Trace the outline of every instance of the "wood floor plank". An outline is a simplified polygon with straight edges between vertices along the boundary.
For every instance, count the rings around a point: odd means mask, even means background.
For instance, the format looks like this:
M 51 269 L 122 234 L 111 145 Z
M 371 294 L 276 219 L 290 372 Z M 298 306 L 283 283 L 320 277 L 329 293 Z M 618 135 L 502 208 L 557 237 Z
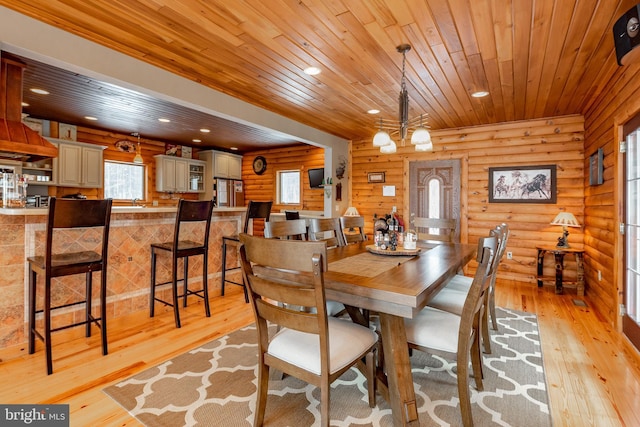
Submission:
M 157 307 L 156 317 L 151 319 L 145 311 L 111 321 L 109 325 L 109 356 L 102 357 L 98 335 L 84 339 L 82 327 L 54 334 L 54 375 L 47 376 L 41 343 L 34 355 L 28 355 L 25 347 L 18 358 L 6 361 L 0 351 L 0 403 L 69 403 L 72 426 L 102 425 L 137 426 L 141 425 L 101 390 L 105 387 L 253 322 L 253 314 L 239 287 L 231 287 L 225 297 L 214 297 L 211 301 L 212 317 L 205 318 L 201 304 L 194 303 L 182 311 L 183 328 L 175 329 L 171 308 Z M 556 295 L 552 287 L 538 288 L 534 285 L 509 281 L 498 281 L 495 304 L 502 307 L 537 313 L 554 426 L 640 426 L 640 355 L 590 307 L 588 296 L 582 298 L 587 304 L 586 308 L 573 305 L 574 294 Z

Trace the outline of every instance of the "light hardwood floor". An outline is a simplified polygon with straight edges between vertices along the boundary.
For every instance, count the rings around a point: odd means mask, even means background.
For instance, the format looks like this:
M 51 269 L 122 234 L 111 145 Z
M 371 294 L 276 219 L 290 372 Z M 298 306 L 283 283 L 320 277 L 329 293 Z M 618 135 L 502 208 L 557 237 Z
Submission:
M 182 316 L 183 327 L 176 330 L 170 309 L 159 309 L 152 320 L 145 311 L 124 318 L 114 319 L 109 324 L 110 354 L 104 358 L 101 354 L 98 334 L 88 339 L 82 337 L 82 327 L 54 334 L 54 375 L 47 376 L 41 343 L 34 355 L 28 355 L 25 347 L 22 357 L 0 362 L 0 403 L 70 403 L 71 426 L 137 426 L 141 425 L 101 390 L 107 386 L 252 322 L 253 316 L 249 305 L 245 304 L 240 288 L 234 286 L 225 297 L 212 297 L 212 318 L 206 318 L 200 303 L 191 304 Z M 640 356 L 591 309 L 588 297 L 580 298 L 571 293 L 559 296 L 550 288 L 539 289 L 534 285 L 502 281 L 498 283 L 496 299 L 497 305 L 518 310 L 537 313 L 543 347 L 543 353 L 554 426 L 640 426 Z M 588 308 L 574 306 L 573 299 L 584 299 Z

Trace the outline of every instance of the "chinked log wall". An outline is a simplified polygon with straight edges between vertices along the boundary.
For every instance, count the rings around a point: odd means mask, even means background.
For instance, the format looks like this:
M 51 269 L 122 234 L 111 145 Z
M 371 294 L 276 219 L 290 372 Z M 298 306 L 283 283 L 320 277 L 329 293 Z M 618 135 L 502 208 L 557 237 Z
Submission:
M 324 190 L 309 188 L 308 169 L 324 167 L 324 149 L 307 145 L 298 145 L 289 147 L 258 151 L 247 153 L 243 156 L 242 171 L 245 201 L 251 200 L 262 201 L 274 200 L 272 212 L 278 212 L 283 209 L 292 210 L 323 211 L 324 207 Z M 276 172 L 287 170 L 302 170 L 301 199 L 302 203 L 298 205 L 283 205 L 275 203 L 276 199 Z M 262 175 L 254 174 L 252 164 L 255 156 L 262 156 L 266 159 L 267 169 Z
M 624 263 L 624 237 L 618 232 L 618 223 L 625 222 L 623 210 L 624 188 L 624 156 L 619 154 L 618 141 L 623 138 L 618 128 L 640 112 L 640 99 L 637 94 L 640 89 L 640 63 L 632 60 L 627 66 L 619 67 L 611 79 L 603 85 L 596 98 L 590 99 L 590 107 L 585 114 L 585 157 L 588 157 L 602 147 L 604 152 L 604 184 L 596 186 L 589 186 L 588 172 L 585 177 L 585 213 L 587 217 L 585 228 L 585 272 L 589 285 L 589 296 L 600 311 L 615 325 L 618 320 L 618 304 L 623 303 Z M 601 270 L 602 280 L 598 280 L 597 270 Z
M 463 241 L 475 244 L 480 237 L 487 235 L 490 229 L 502 222 L 508 222 L 511 232 L 507 250 L 513 253 L 513 260 L 503 259 L 499 272 L 499 277 L 535 283 L 537 246 L 541 244 L 555 246 L 562 229 L 549 225 L 557 213 L 563 210 L 573 213 L 580 222 L 584 223 L 584 121 L 582 116 L 574 115 L 536 120 L 444 130 L 433 130 L 432 135 L 434 151 L 430 153 L 416 153 L 409 143 L 391 155 L 381 154 L 378 149 L 373 148 L 369 139 L 352 143 L 351 152 L 351 202 L 366 219 L 367 233 L 372 233 L 372 215 L 388 213 L 394 204 L 403 218 L 409 218 L 408 206 L 408 166 L 410 161 L 460 159 L 462 175 L 461 210 L 461 236 Z M 488 203 L 488 167 L 546 165 L 557 164 L 557 204 L 505 203 Z M 570 242 L 576 247 L 583 247 L 583 228 L 570 229 Z M 384 172 L 386 183 L 382 184 L 371 184 L 366 181 L 368 172 Z M 569 279 L 575 279 L 575 262 L 567 257 L 566 274 Z M 382 185 L 396 186 L 396 197 L 382 197 Z M 547 257 L 546 273 L 553 270 L 551 257 Z

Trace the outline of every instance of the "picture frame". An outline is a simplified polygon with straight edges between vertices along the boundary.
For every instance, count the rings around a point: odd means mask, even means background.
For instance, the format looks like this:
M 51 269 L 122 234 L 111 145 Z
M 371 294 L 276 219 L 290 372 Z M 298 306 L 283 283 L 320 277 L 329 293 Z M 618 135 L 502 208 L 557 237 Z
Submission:
M 192 147 L 188 146 L 182 146 L 181 151 L 181 157 L 191 159 L 192 157 Z
M 367 175 L 367 182 L 370 183 L 384 183 L 385 181 L 385 172 L 369 172 Z
M 524 203 L 555 204 L 557 199 L 556 180 L 556 165 L 537 165 L 535 166 L 527 166 L 493 167 L 489 168 L 489 203 Z
M 603 159 L 604 157 L 603 148 L 601 147 L 589 157 L 589 184 L 592 186 L 602 185 L 604 183 L 603 176 Z

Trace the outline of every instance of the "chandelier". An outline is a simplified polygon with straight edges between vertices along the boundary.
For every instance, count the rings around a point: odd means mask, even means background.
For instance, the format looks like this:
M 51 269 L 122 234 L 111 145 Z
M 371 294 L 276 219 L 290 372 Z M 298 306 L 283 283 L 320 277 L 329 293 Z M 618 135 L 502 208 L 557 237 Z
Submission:
M 381 153 L 386 154 L 395 153 L 397 148 L 396 143 L 392 140 L 390 135 L 398 134 L 400 138 L 402 147 L 404 145 L 409 129 L 414 128 L 411 138 L 411 144 L 415 146 L 415 151 L 432 151 L 433 147 L 428 129 L 423 120 L 423 114 L 413 119 L 409 120 L 409 100 L 406 85 L 405 71 L 406 59 L 406 52 L 412 48 L 409 44 L 401 44 L 395 49 L 403 55 L 402 68 L 401 90 L 399 96 L 399 121 L 379 119 L 378 130 L 373 139 L 373 146 L 380 148 Z

